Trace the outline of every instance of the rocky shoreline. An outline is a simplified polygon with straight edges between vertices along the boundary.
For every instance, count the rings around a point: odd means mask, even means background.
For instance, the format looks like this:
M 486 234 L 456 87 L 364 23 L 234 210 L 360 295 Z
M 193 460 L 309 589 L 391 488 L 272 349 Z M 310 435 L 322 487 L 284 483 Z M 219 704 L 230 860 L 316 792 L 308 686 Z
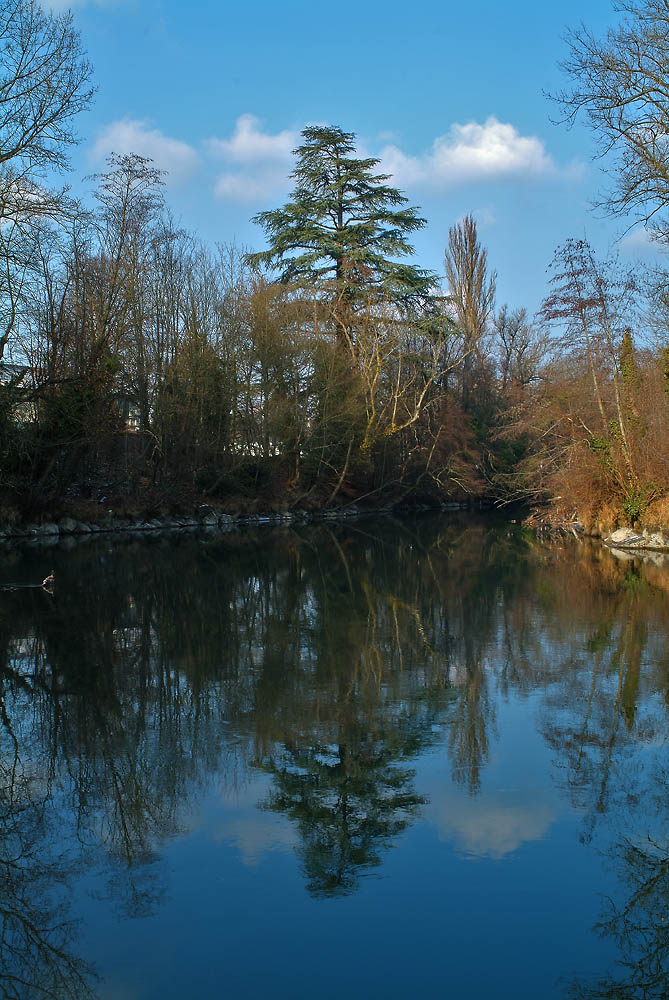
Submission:
M 31 540 L 53 545 L 63 539 L 83 538 L 104 534 L 121 534 L 144 535 L 154 533 L 207 531 L 205 532 L 228 532 L 244 526 L 251 527 L 304 524 L 336 521 L 364 516 L 383 516 L 398 513 L 398 507 L 365 508 L 352 503 L 344 507 L 319 510 L 287 510 L 276 512 L 244 514 L 222 513 L 204 505 L 193 515 L 142 519 L 116 518 L 110 512 L 97 521 L 81 521 L 68 516 L 56 521 L 18 525 L 0 525 L 0 544 Z M 443 503 L 438 509 L 444 511 L 456 511 L 469 509 L 468 505 L 460 503 Z M 412 511 L 434 509 L 411 507 Z
M 601 540 L 610 548 L 628 551 L 669 551 L 669 535 L 657 529 L 645 528 L 640 532 L 629 528 L 619 528 Z
M 21 524 L 0 524 L 0 545 L 29 540 L 51 545 L 66 539 L 93 537 L 97 535 L 148 535 L 153 533 L 208 532 L 229 532 L 241 527 L 284 526 L 337 521 L 367 516 L 389 516 L 400 513 L 438 511 L 450 512 L 471 510 L 471 505 L 449 501 L 435 508 L 424 506 L 403 509 L 395 506 L 362 507 L 354 503 L 342 507 L 317 510 L 300 509 L 261 513 L 223 513 L 204 504 L 192 515 L 132 519 L 116 517 L 109 511 L 99 519 L 86 521 L 66 516 L 57 521 Z M 606 535 L 599 531 L 588 531 L 579 520 L 566 520 L 537 516 L 536 511 L 522 522 L 540 537 L 549 540 L 586 537 L 601 538 L 602 543 L 612 550 L 628 553 L 641 552 L 669 552 L 669 533 L 657 528 L 645 528 L 641 531 L 628 528 L 619 528 Z
M 536 533 L 538 537 L 550 540 L 573 537 L 589 537 L 601 540 L 604 545 L 613 550 L 628 551 L 646 551 L 665 552 L 669 551 L 669 532 L 657 527 L 647 527 L 637 530 L 625 527 L 616 529 L 607 534 L 600 527 L 595 530 L 589 530 L 578 519 L 563 519 L 533 511 L 522 523 Z

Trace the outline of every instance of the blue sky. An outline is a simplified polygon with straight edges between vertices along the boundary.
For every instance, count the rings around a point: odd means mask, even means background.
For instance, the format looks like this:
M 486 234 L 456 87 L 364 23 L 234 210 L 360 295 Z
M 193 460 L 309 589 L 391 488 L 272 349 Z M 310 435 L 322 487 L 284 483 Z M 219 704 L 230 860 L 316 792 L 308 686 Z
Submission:
M 71 8 L 94 68 L 98 91 L 94 107 L 78 121 L 83 142 L 74 155 L 71 185 L 80 192 L 84 175 L 103 169 L 108 152 L 139 152 L 169 171 L 166 198 L 180 222 L 209 242 L 235 242 L 254 250 L 263 248 L 263 232 L 249 221 L 256 212 L 280 205 L 290 192 L 291 153 L 307 123 L 328 123 L 356 133 L 363 153 L 376 156 L 429 223 L 414 239 L 417 263 L 441 273 L 449 225 L 473 211 L 498 279 L 498 301 L 535 310 L 546 291 L 546 269 L 558 244 L 569 237 L 587 237 L 600 253 L 616 247 L 625 260 L 650 254 L 642 233 L 629 234 L 616 244 L 625 226 L 596 216 L 588 205 L 605 183 L 589 132 L 581 125 L 570 131 L 551 123 L 559 110 L 544 96 L 565 84 L 557 63 L 566 56 L 565 30 L 583 20 L 598 34 L 616 19 L 609 0 L 540 4 L 523 0 L 503 5 L 489 0 L 466 4 L 429 0 L 418 3 L 371 0 L 325 4 L 294 2 L 212 3 L 165 0 L 57 0 L 53 9 Z

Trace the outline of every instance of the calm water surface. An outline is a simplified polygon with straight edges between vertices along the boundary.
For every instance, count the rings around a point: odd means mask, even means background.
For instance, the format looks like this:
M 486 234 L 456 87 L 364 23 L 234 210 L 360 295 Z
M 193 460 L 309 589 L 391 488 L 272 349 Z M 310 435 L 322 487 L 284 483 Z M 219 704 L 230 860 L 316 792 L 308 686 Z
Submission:
M 514 525 L 468 518 L 426 517 L 403 521 L 367 519 L 341 525 L 137 541 L 119 538 L 45 548 L 0 549 L 0 584 L 37 582 L 53 568 L 58 582 L 53 597 L 35 588 L 0 592 L 0 996 L 117 999 L 438 997 L 467 1000 L 603 998 L 665 1000 L 669 993 L 669 643 L 669 569 L 661 560 L 622 560 L 588 543 L 542 547 Z

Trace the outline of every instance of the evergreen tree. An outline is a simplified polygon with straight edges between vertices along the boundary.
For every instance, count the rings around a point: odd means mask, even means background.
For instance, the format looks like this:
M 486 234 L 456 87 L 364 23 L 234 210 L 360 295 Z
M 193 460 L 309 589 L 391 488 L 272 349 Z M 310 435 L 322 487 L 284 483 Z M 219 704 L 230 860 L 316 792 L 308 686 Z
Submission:
M 624 387 L 630 394 L 634 394 L 638 390 L 639 384 L 639 374 L 636 360 L 634 344 L 630 329 L 626 328 L 623 333 L 619 355 L 619 365 Z
M 295 181 L 292 199 L 281 208 L 257 214 L 253 220 L 262 226 L 268 238 L 269 250 L 246 257 L 253 266 L 277 269 L 280 281 L 301 283 L 327 292 L 338 337 L 350 345 L 356 312 L 372 303 L 384 302 L 404 306 L 420 302 L 435 285 L 435 275 L 425 270 L 396 260 L 413 252 L 407 236 L 426 225 L 415 207 L 406 207 L 407 199 L 400 191 L 387 185 L 390 175 L 373 173 L 379 161 L 375 158 L 355 159 L 355 136 L 336 127 L 311 126 L 302 131 L 304 142 L 295 151 L 297 164 L 291 175 Z
M 637 363 L 634 343 L 630 329 L 626 328 L 623 333 L 619 354 L 619 365 L 622 384 L 621 388 L 624 406 L 624 415 L 632 431 L 638 434 L 643 430 L 643 423 L 640 419 L 639 410 L 640 393 L 642 388 L 640 373 Z

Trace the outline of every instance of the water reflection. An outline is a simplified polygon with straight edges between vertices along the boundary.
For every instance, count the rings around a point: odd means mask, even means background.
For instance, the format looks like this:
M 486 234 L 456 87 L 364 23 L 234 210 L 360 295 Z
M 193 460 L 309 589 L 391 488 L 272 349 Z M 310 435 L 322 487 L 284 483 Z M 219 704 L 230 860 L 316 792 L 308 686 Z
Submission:
M 434 820 L 443 838 L 454 841 L 457 848 L 466 855 L 478 858 L 489 858 L 499 860 L 511 855 L 523 845 L 543 838 L 556 818 L 557 811 L 555 803 L 549 795 L 529 789 L 496 790 L 483 796 L 463 796 L 442 787 L 434 797 L 433 810 Z
M 0 991 L 3 997 L 19 999 L 34 995 L 45 997 L 62 997 L 81 998 L 89 996 L 92 971 L 76 954 L 77 923 L 69 915 L 68 884 L 76 873 L 76 865 L 57 848 L 58 833 L 48 801 L 49 791 L 40 777 L 26 772 L 18 744 L 12 737 L 10 719 L 3 717 L 5 730 L 10 739 L 10 749 L 4 752 L 0 768 Z
M 611 937 L 618 947 L 620 957 L 614 973 L 591 984 L 576 982 L 568 995 L 577 1000 L 665 1000 L 669 993 L 669 841 L 657 842 L 648 838 L 645 842 L 636 843 L 626 839 L 615 845 L 610 852 L 610 859 L 625 889 L 625 900 L 619 905 L 609 901 L 596 929 L 600 935 Z
M 305 735 L 284 745 L 278 753 L 262 761 L 261 766 L 272 776 L 274 786 L 265 804 L 266 808 L 285 814 L 297 822 L 301 841 L 300 851 L 309 891 L 319 896 L 339 895 L 355 890 L 360 875 L 381 863 L 380 852 L 391 847 L 394 839 L 407 825 L 424 799 L 415 793 L 412 782 L 414 774 L 410 769 L 398 767 L 395 761 L 416 752 L 416 738 L 401 725 L 370 733 L 360 725 L 344 721 L 338 728 L 335 744 L 321 745 Z
M 557 812 L 552 797 L 528 789 L 485 789 L 501 729 L 500 712 L 509 700 L 532 702 L 541 736 L 554 758 L 552 779 L 582 816 L 581 837 L 599 850 L 598 830 L 604 816 L 621 880 L 630 886 L 629 899 L 603 918 L 599 931 L 615 938 L 626 966 L 624 979 L 572 986 L 575 996 L 655 997 L 666 984 L 666 940 L 667 854 L 647 838 L 667 813 L 659 760 L 666 747 L 669 680 L 667 572 L 660 566 L 618 562 L 602 549 L 576 544 L 546 550 L 513 527 L 468 519 L 425 518 L 411 522 L 393 521 L 193 539 L 100 542 L 47 552 L 58 582 L 53 596 L 27 589 L 0 593 L 0 721 L 2 761 L 0 811 L 0 985 L 7 997 L 81 996 L 94 980 L 76 954 L 76 923 L 66 915 L 68 889 L 82 870 L 96 866 L 107 873 L 104 903 L 124 917 L 152 917 L 164 904 L 169 877 L 162 867 L 164 844 L 187 833 L 198 805 L 215 786 L 226 795 L 253 796 L 260 776 L 267 787 L 257 802 L 264 816 L 285 818 L 280 834 L 247 823 L 235 831 L 250 859 L 275 839 L 297 851 L 308 893 L 317 898 L 351 894 L 423 815 L 474 856 L 501 859 L 547 834 Z M 0 554 L 0 582 L 42 579 L 46 566 L 38 550 Z M 427 753 L 448 754 L 452 791 L 417 787 L 415 763 Z

